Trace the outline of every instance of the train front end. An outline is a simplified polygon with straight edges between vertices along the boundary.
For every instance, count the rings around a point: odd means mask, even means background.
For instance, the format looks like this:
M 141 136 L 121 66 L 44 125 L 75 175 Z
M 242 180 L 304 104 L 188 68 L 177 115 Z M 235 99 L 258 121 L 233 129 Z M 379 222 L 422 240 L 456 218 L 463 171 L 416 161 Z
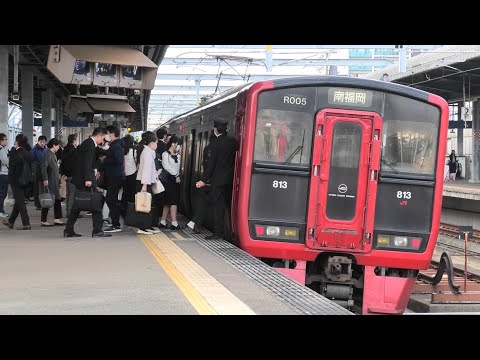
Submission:
M 361 313 L 404 313 L 418 270 L 428 268 L 435 247 L 441 215 L 445 145 L 448 125 L 448 105 L 440 97 L 399 85 L 359 79 L 327 77 L 316 82 L 296 80 L 262 82 L 249 89 L 243 118 L 240 156 L 237 160 L 236 185 L 234 191 L 232 225 L 238 237 L 240 247 L 292 278 L 315 289 L 327 297 Z

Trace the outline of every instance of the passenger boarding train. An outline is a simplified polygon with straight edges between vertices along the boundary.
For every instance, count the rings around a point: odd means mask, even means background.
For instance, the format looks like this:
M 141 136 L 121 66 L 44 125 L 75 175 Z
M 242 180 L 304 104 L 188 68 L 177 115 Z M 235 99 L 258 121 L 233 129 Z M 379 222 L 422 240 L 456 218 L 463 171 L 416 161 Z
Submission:
M 182 188 L 180 210 L 190 218 L 198 197 L 195 183 L 201 175 L 202 154 L 212 129 L 214 116 L 228 119 L 228 133 L 239 141 L 239 150 L 236 157 L 231 202 L 227 207 L 226 233 L 232 233 L 230 241 L 287 276 L 314 289 L 355 312 L 363 314 L 402 314 L 406 307 L 419 270 L 428 268 L 436 244 L 442 207 L 443 174 L 448 122 L 448 106 L 445 100 L 433 94 L 393 83 L 355 78 L 326 76 L 322 77 L 297 77 L 251 83 L 230 90 L 199 107 L 169 120 L 165 125 L 182 140 L 181 164 Z

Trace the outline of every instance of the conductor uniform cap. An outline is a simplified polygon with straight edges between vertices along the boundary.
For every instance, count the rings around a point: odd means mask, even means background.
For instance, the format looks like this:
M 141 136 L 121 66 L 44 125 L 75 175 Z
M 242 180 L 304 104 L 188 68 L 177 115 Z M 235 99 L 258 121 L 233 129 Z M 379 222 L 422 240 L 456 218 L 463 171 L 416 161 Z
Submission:
M 228 124 L 228 121 L 222 118 L 216 117 L 214 120 L 214 127 L 218 129 L 218 128 L 222 128 L 226 129 Z

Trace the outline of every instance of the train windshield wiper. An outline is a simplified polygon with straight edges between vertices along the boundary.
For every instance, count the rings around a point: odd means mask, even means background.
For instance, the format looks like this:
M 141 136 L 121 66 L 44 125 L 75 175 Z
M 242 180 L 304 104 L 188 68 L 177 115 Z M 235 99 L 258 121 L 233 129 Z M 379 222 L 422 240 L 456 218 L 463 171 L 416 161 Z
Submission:
M 299 145 L 301 146 L 298 146 L 286 160 L 283 164 L 284 165 L 288 165 L 293 158 L 297 155 L 300 150 L 302 150 L 303 146 Z
M 390 168 L 397 174 L 399 174 L 399 171 L 393 166 L 385 160 L 383 159 L 381 159 L 381 162 L 388 166 Z
M 286 160 L 283 164 L 284 165 L 288 165 L 293 158 L 297 155 L 299 151 L 303 151 L 300 153 L 300 157 L 299 164 L 300 164 L 302 159 L 303 153 L 304 142 L 305 136 L 305 129 L 303 129 L 302 143 L 298 146 Z

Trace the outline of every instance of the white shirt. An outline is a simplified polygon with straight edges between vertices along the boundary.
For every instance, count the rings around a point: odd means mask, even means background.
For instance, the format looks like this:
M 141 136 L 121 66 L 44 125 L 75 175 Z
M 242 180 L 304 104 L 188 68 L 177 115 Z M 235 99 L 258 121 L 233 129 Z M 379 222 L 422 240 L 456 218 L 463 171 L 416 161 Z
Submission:
M 156 152 L 148 147 L 149 146 L 144 145 L 144 147 L 140 157 L 140 161 L 137 175 L 136 180 L 140 180 L 142 185 L 150 185 L 156 182 L 158 178 L 158 175 L 156 169 L 155 162 Z
M 175 162 L 175 161 L 167 150 L 162 155 L 162 166 L 164 170 L 165 170 L 172 175 L 176 177 L 179 175 L 180 163 L 180 157 L 177 153 L 178 158 L 178 162 Z
M 136 155 L 136 151 L 134 154 L 134 149 L 130 148 L 126 156 L 125 157 L 125 175 L 128 176 L 133 175 L 137 170 L 137 166 L 135 157 Z

